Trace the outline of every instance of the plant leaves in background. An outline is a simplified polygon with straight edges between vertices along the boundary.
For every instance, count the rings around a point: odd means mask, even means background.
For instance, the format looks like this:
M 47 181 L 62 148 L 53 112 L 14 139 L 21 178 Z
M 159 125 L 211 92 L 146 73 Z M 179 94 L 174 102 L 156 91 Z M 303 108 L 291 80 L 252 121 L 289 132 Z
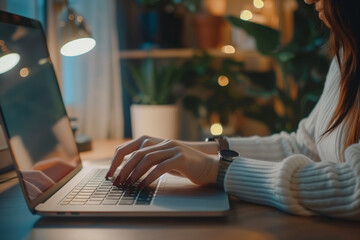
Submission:
M 156 105 L 173 104 L 176 100 L 176 95 L 174 92 L 175 87 L 179 80 L 181 76 L 181 72 L 174 62 L 166 62 L 166 64 L 159 66 L 161 64 L 155 64 L 155 59 L 149 58 L 141 62 L 139 67 L 129 63 L 128 66 L 133 82 L 124 82 L 124 86 L 133 98 L 133 102 L 140 104 L 152 105 Z
M 146 82 L 144 78 L 144 76 L 141 71 L 141 70 L 136 67 L 132 64 L 129 64 L 128 66 L 131 74 L 136 85 L 140 92 L 147 93 L 148 91 L 146 84 Z
M 233 25 L 242 29 L 255 38 L 259 53 L 270 56 L 275 62 L 281 70 L 282 76 L 280 80 L 284 81 L 282 85 L 287 87 L 284 88 L 274 82 L 262 81 L 258 81 L 262 78 L 255 78 L 250 76 L 252 80 L 249 86 L 247 86 L 247 92 L 255 101 L 247 106 L 243 106 L 242 110 L 245 115 L 261 121 L 265 123 L 273 133 L 284 130 L 289 132 L 296 130 L 299 121 L 308 115 L 320 97 L 328 68 L 330 62 L 322 48 L 329 38 L 328 31 L 321 31 L 321 23 L 312 7 L 304 3 L 303 0 L 296 0 L 298 4 L 298 8 L 294 13 L 294 33 L 293 37 L 289 43 L 285 45 L 280 45 L 280 34 L 277 30 L 251 22 L 245 21 L 235 17 L 227 17 L 228 21 Z M 278 116 L 275 110 L 275 105 L 270 104 L 265 106 L 259 105 L 256 100 L 263 97 L 271 98 L 272 95 L 275 102 L 280 102 L 284 109 L 284 116 Z M 297 96 L 295 100 L 293 96 Z
M 239 18 L 232 16 L 226 16 L 227 20 L 233 25 L 243 29 L 250 35 L 254 37 L 256 41 L 256 45 L 259 52 L 264 55 L 270 55 L 275 52 L 277 48 L 280 44 L 280 32 L 274 29 L 255 23 L 248 21 L 243 20 Z

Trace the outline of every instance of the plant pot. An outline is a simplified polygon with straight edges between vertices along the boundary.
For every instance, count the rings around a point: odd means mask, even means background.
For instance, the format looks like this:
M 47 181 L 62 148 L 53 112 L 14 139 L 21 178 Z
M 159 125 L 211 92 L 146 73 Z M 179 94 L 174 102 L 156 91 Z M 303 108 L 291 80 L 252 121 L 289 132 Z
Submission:
M 223 17 L 211 15 L 212 14 L 209 14 L 205 13 L 195 14 L 194 19 L 195 25 L 198 43 L 198 46 L 203 49 L 207 49 L 216 48 L 220 46 L 222 38 L 222 29 L 224 22 L 224 21 Z
M 132 134 L 133 138 L 137 138 L 143 135 L 145 135 L 167 139 L 177 139 L 179 132 L 179 111 L 178 106 L 174 105 L 143 105 L 133 104 L 130 108 L 131 114 Z

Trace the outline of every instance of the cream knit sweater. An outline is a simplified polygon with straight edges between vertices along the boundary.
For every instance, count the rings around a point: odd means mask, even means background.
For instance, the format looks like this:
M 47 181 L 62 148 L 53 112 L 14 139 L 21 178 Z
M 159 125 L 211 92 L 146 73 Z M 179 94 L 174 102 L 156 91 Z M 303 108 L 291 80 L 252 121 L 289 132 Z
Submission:
M 321 134 L 325 131 L 337 105 L 339 90 L 340 73 L 337 61 L 333 59 L 327 77 L 323 94 L 309 117 L 302 120 L 296 132 L 289 134 L 284 132 L 266 137 L 260 137 L 256 136 L 247 138 L 243 137 L 228 138 L 230 148 L 239 152 L 240 156 L 231 164 L 225 177 L 225 190 L 243 200 L 268 205 L 290 213 L 307 216 L 312 215 L 323 215 L 340 218 L 360 219 L 360 144 L 354 144 L 346 149 L 344 158 L 345 162 L 341 162 L 344 135 L 341 126 L 331 133 L 320 140 Z

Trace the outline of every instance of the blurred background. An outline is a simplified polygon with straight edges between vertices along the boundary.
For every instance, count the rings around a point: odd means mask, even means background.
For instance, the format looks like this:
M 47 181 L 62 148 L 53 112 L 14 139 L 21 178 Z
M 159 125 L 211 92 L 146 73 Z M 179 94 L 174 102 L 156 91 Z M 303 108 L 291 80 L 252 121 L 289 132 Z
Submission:
M 109 0 L 105 1 L 91 0 L 0 0 L 0 9 L 40 20 L 46 34 L 50 54 L 59 82 L 68 114 L 73 120 L 73 127 L 78 136 L 85 136 L 90 139 L 129 138 L 147 134 L 159 137 L 189 140 L 201 140 L 212 135 L 242 136 L 265 135 L 282 131 L 290 132 L 296 130 L 299 121 L 308 115 L 320 97 L 329 64 L 329 57 L 326 45 L 329 33 L 319 20 L 312 6 L 308 6 L 301 0 Z M 77 49 L 86 49 L 80 53 L 72 52 L 68 54 L 61 49 L 65 42 L 76 38 L 92 40 L 90 50 L 86 52 L 87 42 L 78 42 Z

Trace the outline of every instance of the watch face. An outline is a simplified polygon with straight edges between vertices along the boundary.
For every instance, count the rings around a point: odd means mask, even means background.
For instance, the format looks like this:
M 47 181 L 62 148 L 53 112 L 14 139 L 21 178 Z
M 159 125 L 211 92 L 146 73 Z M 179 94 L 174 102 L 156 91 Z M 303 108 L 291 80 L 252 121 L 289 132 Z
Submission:
M 235 151 L 231 150 L 223 150 L 219 151 L 219 153 L 220 158 L 221 158 L 225 160 L 230 161 L 239 156 L 239 153 Z

